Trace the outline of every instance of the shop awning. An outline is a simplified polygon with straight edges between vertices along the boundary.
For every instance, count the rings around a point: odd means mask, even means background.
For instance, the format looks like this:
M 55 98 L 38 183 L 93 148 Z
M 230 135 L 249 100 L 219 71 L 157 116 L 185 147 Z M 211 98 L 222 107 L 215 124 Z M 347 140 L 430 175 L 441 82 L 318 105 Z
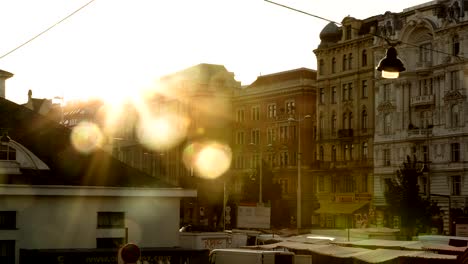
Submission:
M 315 213 L 320 214 L 352 214 L 363 207 L 369 204 L 369 202 L 347 203 L 342 202 L 340 203 L 320 203 L 320 207 L 319 209 L 315 211 Z

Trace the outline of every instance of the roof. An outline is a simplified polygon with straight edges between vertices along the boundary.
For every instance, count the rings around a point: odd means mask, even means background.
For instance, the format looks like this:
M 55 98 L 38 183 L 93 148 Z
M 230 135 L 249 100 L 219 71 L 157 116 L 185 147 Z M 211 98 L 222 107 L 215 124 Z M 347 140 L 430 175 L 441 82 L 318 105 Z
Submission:
M 0 77 L 2 77 L 6 79 L 7 79 L 13 76 L 13 74 L 9 72 L 2 70 L 0 70 Z
M 5 114 L 0 116 L 0 128 L 7 129 L 9 137 L 28 149 L 49 166 L 50 171 L 27 170 L 20 175 L 11 175 L 9 182 L 36 185 L 63 185 L 96 186 L 135 187 L 151 187 L 155 188 L 168 187 L 174 187 L 156 178 L 150 176 L 117 160 L 107 153 L 100 149 L 89 154 L 83 154 L 74 149 L 70 141 L 71 130 L 23 106 L 14 103 L 0 97 L 0 112 Z
M 315 80 L 317 75 L 317 71 L 306 68 L 297 68 L 299 69 L 294 69 L 292 70 L 275 73 L 272 74 L 259 76 L 248 88 L 258 86 L 281 82 L 283 81 L 294 80 L 303 78 L 304 79 L 311 79 Z
M 332 202 L 328 203 L 321 203 L 320 207 L 318 210 L 314 211 L 319 214 L 351 214 L 360 209 L 366 205 L 368 205 L 368 202 L 357 202 L 353 203 L 337 202 Z
M 368 239 L 364 240 L 349 242 L 332 242 L 333 244 L 345 246 L 349 246 L 365 248 L 371 249 L 382 248 L 389 249 L 406 250 L 410 249 L 411 250 L 422 250 L 423 244 L 419 241 L 403 241 L 393 240 L 373 239 Z

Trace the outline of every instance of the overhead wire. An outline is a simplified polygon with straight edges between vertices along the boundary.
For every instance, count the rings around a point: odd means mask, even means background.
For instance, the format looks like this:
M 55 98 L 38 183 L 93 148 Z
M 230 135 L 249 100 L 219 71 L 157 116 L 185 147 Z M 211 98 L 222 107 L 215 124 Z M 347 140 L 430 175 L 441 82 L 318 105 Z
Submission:
M 401 41 L 397 41 L 397 43 L 392 43 L 392 40 L 388 38 L 375 33 L 370 32 L 369 34 L 376 37 L 380 38 L 386 41 L 390 46 L 394 46 L 397 44 L 403 44 L 411 46 L 420 48 L 426 50 L 435 52 L 447 55 L 461 59 L 467 59 L 466 57 L 458 55 L 459 54 L 454 55 L 454 54 L 443 51 L 425 47 L 426 46 L 421 46 L 411 43 L 409 43 Z M 323 20 L 329 22 L 333 23 L 340 26 L 343 26 L 343 24 L 314 14 L 303 11 L 292 7 L 288 6 L 272 1 L 268 0 L 263 0 L 266 2 L 294 11 Z M 351 27 L 351 29 L 355 30 L 359 30 L 359 29 Z
M 0 56 L 0 60 L 26 45 L 39 37 L 49 31 L 56 26 L 63 22 L 77 13 L 95 1 L 96 0 L 90 0 L 90 1 L 83 5 L 62 19 L 58 21 L 44 30 L 34 36 L 23 43 L 17 46 L 11 50 L 4 54 Z

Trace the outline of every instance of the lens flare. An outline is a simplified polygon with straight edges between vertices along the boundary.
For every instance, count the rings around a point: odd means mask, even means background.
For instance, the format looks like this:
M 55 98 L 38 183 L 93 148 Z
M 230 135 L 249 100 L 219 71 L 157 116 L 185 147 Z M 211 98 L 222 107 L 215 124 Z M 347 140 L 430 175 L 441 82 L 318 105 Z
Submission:
M 103 140 L 103 136 L 100 129 L 96 124 L 84 121 L 80 123 L 75 127 L 73 129 L 71 133 L 71 142 L 75 149 L 80 152 L 86 154 L 91 152 L 102 146 Z
M 212 179 L 216 178 L 220 176 L 228 170 L 231 164 L 232 158 L 232 152 L 229 146 L 215 142 L 210 143 L 193 143 L 187 146 L 184 150 L 183 159 L 185 164 L 189 169 L 193 169 L 197 175 L 203 178 Z
M 169 114 L 156 118 L 148 117 L 142 118 L 137 128 L 137 132 L 140 142 L 150 149 L 157 150 L 165 150 L 175 146 L 181 142 L 186 136 L 189 122 L 188 119 L 173 114 Z

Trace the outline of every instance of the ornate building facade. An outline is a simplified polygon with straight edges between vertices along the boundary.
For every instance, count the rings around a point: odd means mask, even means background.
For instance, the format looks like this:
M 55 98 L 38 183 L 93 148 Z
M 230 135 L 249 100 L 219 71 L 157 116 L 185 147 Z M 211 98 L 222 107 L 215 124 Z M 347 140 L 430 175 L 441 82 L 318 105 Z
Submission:
M 316 191 L 321 207 L 316 212 L 315 223 L 321 227 L 335 228 L 354 227 L 365 227 L 369 225 L 370 201 L 372 197 L 373 174 L 374 92 L 373 35 L 377 29 L 378 17 L 372 17 L 364 20 L 360 20 L 347 16 L 340 27 L 330 22 L 320 33 L 321 44 L 314 52 L 317 58 L 318 69 L 317 84 L 317 112 L 316 119 L 317 125 L 316 160 L 314 173 L 316 177 Z
M 468 72 L 466 55 L 468 51 L 468 6 L 466 1 L 433 1 L 406 9 L 399 13 L 386 13 L 379 19 L 378 34 L 393 43 L 398 43 L 396 49 L 406 68 L 398 79 L 382 79 L 377 73 L 374 94 L 375 99 L 374 174 L 374 204 L 377 208 L 377 218 L 380 225 L 393 226 L 394 219 L 384 213 L 385 200 L 384 193 L 388 181 L 408 158 L 419 162 L 424 175 L 418 179 L 420 194 L 436 201 L 443 211 L 443 224 L 439 228 L 438 233 L 454 234 L 454 227 L 449 224 L 455 222 L 459 212 L 467 208 L 468 182 L 467 164 L 468 158 L 468 135 L 466 114 L 468 107 Z M 375 63 L 384 56 L 385 49 L 389 47 L 384 38 L 375 37 Z

